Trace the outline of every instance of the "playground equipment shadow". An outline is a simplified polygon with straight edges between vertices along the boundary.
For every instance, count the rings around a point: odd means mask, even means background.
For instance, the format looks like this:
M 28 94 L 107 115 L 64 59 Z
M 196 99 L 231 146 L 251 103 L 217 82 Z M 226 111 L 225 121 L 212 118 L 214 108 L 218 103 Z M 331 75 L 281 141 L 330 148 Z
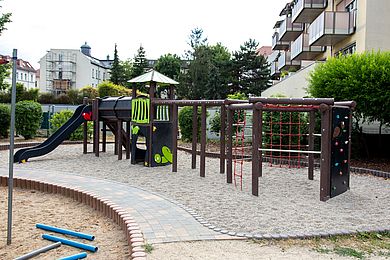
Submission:
M 25 164 L 15 165 L 15 176 L 59 183 L 64 185 L 81 188 L 105 197 L 119 205 L 131 214 L 139 225 L 147 243 L 216 239 L 249 238 L 289 238 L 326 236 L 337 234 L 355 233 L 359 231 L 382 231 L 390 229 L 390 209 L 388 205 L 390 185 L 390 181 L 377 177 L 353 174 L 351 178 L 351 190 L 340 196 L 325 202 L 319 202 L 317 174 L 314 181 L 308 181 L 304 169 L 266 168 L 264 175 L 260 180 L 260 197 L 255 197 L 249 194 L 250 176 L 244 175 L 242 191 L 233 184 L 226 184 L 226 176 L 219 173 L 219 165 L 216 159 L 208 158 L 206 164 L 206 178 L 199 177 L 199 171 L 190 169 L 191 155 L 179 151 L 178 173 L 171 173 L 171 166 L 151 168 L 131 164 L 128 160 L 118 161 L 110 148 L 98 158 L 91 154 L 83 155 L 81 145 L 59 146 L 59 149 L 41 158 L 35 158 Z M 1 160 L 0 169 L 1 175 L 7 175 L 5 160 Z M 244 164 L 244 172 L 249 173 L 250 164 Z

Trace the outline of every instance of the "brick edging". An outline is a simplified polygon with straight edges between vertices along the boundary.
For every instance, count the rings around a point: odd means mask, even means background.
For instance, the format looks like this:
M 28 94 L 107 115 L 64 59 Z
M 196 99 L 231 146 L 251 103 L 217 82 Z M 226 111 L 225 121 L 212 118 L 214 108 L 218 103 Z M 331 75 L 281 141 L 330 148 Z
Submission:
M 111 219 L 124 230 L 130 250 L 131 259 L 136 260 L 142 260 L 146 259 L 145 244 L 145 240 L 142 232 L 139 226 L 131 215 L 125 209 L 105 198 L 88 191 L 80 189 L 76 189 L 52 183 L 40 181 L 31 180 L 17 177 L 13 179 L 15 188 L 36 190 L 42 192 L 57 194 L 67 197 L 84 204 L 102 213 L 106 217 Z M 0 176 L 0 186 L 7 187 L 8 185 L 8 177 Z

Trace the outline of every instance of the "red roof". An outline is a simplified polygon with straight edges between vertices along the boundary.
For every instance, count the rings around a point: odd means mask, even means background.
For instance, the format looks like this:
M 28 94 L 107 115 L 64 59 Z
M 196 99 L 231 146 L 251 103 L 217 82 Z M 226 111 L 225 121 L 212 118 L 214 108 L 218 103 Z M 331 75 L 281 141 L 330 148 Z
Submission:
M 272 47 L 270 46 L 263 46 L 259 48 L 256 51 L 258 55 L 261 55 L 265 57 L 269 56 L 272 52 Z

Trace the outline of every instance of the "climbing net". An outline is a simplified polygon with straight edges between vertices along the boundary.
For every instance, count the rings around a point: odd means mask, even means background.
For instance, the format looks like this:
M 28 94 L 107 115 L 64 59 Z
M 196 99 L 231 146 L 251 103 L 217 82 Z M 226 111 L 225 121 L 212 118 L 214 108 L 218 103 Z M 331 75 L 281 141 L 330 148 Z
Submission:
M 244 110 L 237 110 L 234 114 L 234 121 L 233 126 L 235 130 L 235 136 L 233 144 L 233 161 L 234 169 L 233 173 L 235 186 L 237 187 L 237 183 L 239 178 L 240 186 L 241 191 L 242 189 L 243 167 L 243 162 L 249 158 L 245 155 L 245 151 L 248 147 L 245 141 L 246 138 L 245 131 L 248 127 L 246 118 L 248 113 Z
M 261 150 L 264 160 L 268 161 L 270 166 L 279 165 L 279 167 L 296 168 L 307 166 L 307 161 L 309 154 L 320 153 L 312 150 L 313 146 L 310 146 L 309 141 L 310 134 L 317 136 L 321 136 L 309 132 L 309 112 L 302 112 L 302 109 L 318 109 L 318 106 L 308 105 L 280 105 L 268 104 L 264 107 L 263 118 L 262 141 Z

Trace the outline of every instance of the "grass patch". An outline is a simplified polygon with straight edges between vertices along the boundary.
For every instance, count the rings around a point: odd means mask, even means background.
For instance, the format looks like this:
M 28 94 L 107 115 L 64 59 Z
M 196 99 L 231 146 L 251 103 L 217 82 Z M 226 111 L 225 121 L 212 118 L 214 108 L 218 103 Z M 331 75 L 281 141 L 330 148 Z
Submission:
M 352 248 L 346 247 L 336 247 L 333 251 L 338 255 L 342 256 L 346 256 L 355 257 L 359 259 L 363 259 L 364 257 L 364 252 L 358 251 Z
M 148 244 L 146 244 L 143 246 L 145 250 L 146 253 L 150 254 L 154 249 L 154 247 L 150 244 L 146 243 Z

